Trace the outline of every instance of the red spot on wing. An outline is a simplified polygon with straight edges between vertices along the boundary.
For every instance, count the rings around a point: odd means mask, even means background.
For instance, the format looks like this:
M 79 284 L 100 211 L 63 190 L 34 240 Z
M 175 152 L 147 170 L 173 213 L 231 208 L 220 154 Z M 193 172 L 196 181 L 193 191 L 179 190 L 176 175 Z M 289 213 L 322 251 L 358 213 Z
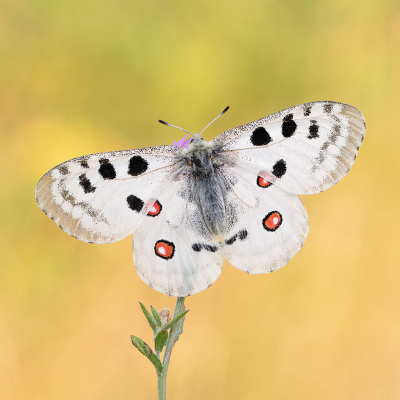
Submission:
M 257 185 L 261 187 L 267 187 L 271 185 L 273 183 L 265 179 L 260 176 L 258 176 L 257 181 Z
M 160 240 L 156 242 L 155 247 L 155 254 L 160 257 L 164 259 L 170 259 L 172 258 L 174 254 L 175 248 L 174 244 L 165 240 Z
M 264 188 L 268 187 L 274 182 L 275 178 L 274 176 L 266 171 L 263 171 L 259 173 L 257 177 L 257 185 L 260 187 Z
M 273 211 L 264 217 L 263 222 L 263 226 L 266 230 L 270 231 L 274 231 L 281 225 L 282 221 L 282 215 L 277 211 Z
M 148 210 L 147 216 L 148 215 L 153 217 L 159 215 L 162 209 L 162 206 L 158 200 L 156 200 Z

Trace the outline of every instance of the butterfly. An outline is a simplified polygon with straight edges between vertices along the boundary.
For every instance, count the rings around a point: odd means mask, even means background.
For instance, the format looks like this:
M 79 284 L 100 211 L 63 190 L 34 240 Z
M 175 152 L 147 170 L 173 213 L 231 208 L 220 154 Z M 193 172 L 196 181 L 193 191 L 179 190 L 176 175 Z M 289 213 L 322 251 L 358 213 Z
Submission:
M 238 269 L 253 274 L 268 273 L 284 266 L 302 247 L 309 230 L 308 217 L 299 195 L 318 193 L 332 186 L 345 176 L 355 159 L 365 133 L 365 121 L 360 111 L 346 104 L 328 101 L 319 101 L 295 106 L 250 123 L 225 131 L 208 143 L 198 133 L 188 140 L 183 139 L 177 144 L 94 154 L 72 159 L 53 168 L 42 177 L 36 186 L 36 199 L 41 209 L 68 234 L 88 243 L 112 243 L 133 234 L 133 258 L 138 274 L 142 280 L 159 292 L 172 296 L 183 297 L 197 293 L 212 285 L 219 276 L 225 260 Z

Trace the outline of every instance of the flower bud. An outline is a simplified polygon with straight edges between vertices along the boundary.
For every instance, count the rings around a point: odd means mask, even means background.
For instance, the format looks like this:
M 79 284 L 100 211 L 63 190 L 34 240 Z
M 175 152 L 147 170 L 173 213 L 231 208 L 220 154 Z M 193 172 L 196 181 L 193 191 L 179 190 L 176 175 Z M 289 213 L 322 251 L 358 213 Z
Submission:
M 171 319 L 170 312 L 168 308 L 163 308 L 159 313 L 161 318 L 162 326 L 165 326 Z

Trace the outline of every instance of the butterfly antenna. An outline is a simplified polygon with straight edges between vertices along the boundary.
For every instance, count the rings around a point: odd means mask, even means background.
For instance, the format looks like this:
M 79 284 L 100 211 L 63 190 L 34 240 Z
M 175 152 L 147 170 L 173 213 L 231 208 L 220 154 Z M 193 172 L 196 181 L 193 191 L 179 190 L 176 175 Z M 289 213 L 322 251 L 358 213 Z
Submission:
M 168 123 L 162 120 L 159 120 L 159 122 L 167 126 L 173 127 L 186 132 L 193 136 L 194 136 L 194 134 L 186 130 L 174 125 Z
M 229 107 L 228 105 L 222 112 L 221 114 L 220 114 L 215 118 L 200 132 L 200 137 L 205 130 L 207 128 L 215 121 L 220 117 L 226 112 L 228 111 Z

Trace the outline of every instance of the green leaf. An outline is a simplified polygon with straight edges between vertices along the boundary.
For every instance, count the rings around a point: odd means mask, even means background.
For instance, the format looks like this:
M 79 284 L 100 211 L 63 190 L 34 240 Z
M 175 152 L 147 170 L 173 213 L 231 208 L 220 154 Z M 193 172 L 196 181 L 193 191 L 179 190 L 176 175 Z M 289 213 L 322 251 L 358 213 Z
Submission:
M 158 327 L 161 327 L 162 325 L 162 323 L 161 318 L 157 310 L 152 306 L 150 306 L 151 308 L 152 313 L 156 322 Z
M 141 302 L 139 302 L 139 303 L 144 314 L 149 324 L 155 333 L 157 328 L 156 323 L 154 318 Z
M 141 339 L 132 335 L 131 338 L 132 344 L 144 355 L 152 362 L 156 369 L 159 374 L 162 370 L 162 366 L 161 362 L 157 356 L 152 350 L 148 344 L 146 343 Z
M 170 321 L 164 326 L 164 329 L 168 329 L 170 328 L 180 321 L 186 314 L 189 310 L 187 310 L 179 314 Z
M 160 353 L 162 351 L 165 344 L 168 338 L 168 331 L 164 329 L 161 329 L 157 334 L 154 340 L 155 340 L 155 347 L 156 353 Z
M 180 319 L 177 325 L 177 328 L 174 340 L 174 344 L 178 341 L 179 337 L 183 332 L 183 326 L 185 318 L 185 316 L 182 316 L 184 317 Z

